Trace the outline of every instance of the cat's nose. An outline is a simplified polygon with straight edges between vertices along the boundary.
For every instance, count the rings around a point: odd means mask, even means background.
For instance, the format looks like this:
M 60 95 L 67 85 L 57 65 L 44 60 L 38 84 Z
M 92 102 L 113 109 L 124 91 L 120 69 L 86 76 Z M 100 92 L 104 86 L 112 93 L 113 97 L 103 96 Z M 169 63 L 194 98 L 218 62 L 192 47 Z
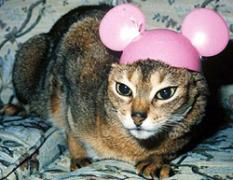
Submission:
M 141 125 L 143 122 L 147 117 L 147 113 L 145 112 L 134 112 L 131 114 L 132 120 L 133 118 L 134 123 L 137 127 L 141 126 Z

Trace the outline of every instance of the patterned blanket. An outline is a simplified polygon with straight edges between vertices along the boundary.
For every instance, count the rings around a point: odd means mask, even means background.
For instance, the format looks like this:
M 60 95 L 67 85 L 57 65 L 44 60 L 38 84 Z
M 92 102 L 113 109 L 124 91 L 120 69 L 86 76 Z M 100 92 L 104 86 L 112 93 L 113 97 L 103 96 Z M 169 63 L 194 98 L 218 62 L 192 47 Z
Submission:
M 69 156 L 67 151 L 66 142 L 62 131 L 54 127 L 47 121 L 42 120 L 35 117 L 28 118 L 14 117 L 0 117 L 0 178 L 8 177 L 7 179 L 60 179 L 144 179 L 136 175 L 134 167 L 126 162 L 106 159 L 97 161 L 87 167 L 85 167 L 73 172 L 69 172 Z M 207 139 L 192 150 L 182 155 L 171 163 L 176 174 L 169 179 L 187 180 L 188 179 L 233 179 L 233 122 L 233 117 L 227 125 L 218 131 L 215 135 L 208 139 Z

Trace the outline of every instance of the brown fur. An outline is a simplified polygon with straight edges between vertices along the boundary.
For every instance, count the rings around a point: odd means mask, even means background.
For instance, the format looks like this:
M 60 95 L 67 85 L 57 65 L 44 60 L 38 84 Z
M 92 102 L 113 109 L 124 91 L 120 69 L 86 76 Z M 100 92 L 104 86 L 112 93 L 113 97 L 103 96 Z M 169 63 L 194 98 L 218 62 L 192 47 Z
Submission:
M 110 7 L 84 7 L 76 9 L 61 18 L 47 34 L 36 36 L 26 42 L 18 52 L 14 69 L 13 80 L 18 97 L 29 106 L 30 112 L 45 118 L 52 118 L 57 125 L 66 130 L 71 160 L 71 170 L 88 165 L 90 161 L 86 147 L 88 143 L 99 157 L 123 160 L 136 165 L 137 173 L 147 176 L 155 177 L 157 175 L 163 178 L 169 176 L 170 172 L 169 162 L 176 157 L 183 148 L 188 144 L 195 134 L 195 128 L 200 122 L 204 114 L 206 103 L 207 89 L 205 81 L 201 74 L 183 69 L 174 68 L 155 60 L 139 61 L 130 65 L 124 65 L 114 64 L 117 60 L 113 53 L 106 49 L 99 39 L 98 28 L 100 20 Z M 177 86 L 174 98 L 167 100 L 160 100 L 155 97 L 161 88 Z M 135 131 L 127 128 L 129 121 L 133 121 L 130 125 L 143 126 L 150 119 L 151 126 L 163 123 L 159 128 L 148 131 Z M 132 96 L 127 97 L 118 94 L 115 88 L 118 82 L 127 85 L 132 92 Z M 131 117 L 128 121 L 126 117 Z

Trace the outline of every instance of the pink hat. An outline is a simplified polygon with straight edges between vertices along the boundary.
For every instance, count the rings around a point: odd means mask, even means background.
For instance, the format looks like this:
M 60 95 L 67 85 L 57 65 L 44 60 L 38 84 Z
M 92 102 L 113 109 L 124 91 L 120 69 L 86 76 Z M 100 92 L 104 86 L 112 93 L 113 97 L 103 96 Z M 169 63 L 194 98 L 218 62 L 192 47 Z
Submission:
M 221 52 L 226 46 L 230 38 L 229 34 L 230 34 L 226 23 L 220 15 L 214 11 L 209 9 L 203 8 L 196 9 L 186 16 L 182 24 L 181 33 L 176 32 L 168 29 L 159 29 L 145 30 L 145 17 L 139 8 L 131 4 L 122 4 L 111 9 L 104 17 L 101 22 L 99 31 L 101 39 L 105 46 L 116 51 L 123 51 L 119 62 L 122 64 L 132 63 L 138 60 L 142 60 L 151 59 L 158 60 L 175 67 L 186 68 L 195 71 L 200 71 L 200 56 L 212 56 Z

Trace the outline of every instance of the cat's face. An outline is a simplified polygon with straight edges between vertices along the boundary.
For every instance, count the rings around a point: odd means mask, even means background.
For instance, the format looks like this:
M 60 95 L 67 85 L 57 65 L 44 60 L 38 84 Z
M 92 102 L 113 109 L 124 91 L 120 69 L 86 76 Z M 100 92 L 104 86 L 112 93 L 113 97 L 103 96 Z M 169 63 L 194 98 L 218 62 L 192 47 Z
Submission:
M 132 135 L 139 139 L 146 139 L 161 131 L 165 130 L 174 124 L 183 120 L 192 110 L 192 106 L 199 94 L 200 93 L 196 84 L 195 79 L 193 74 L 199 74 L 197 73 L 192 73 L 187 70 L 183 69 L 174 68 L 159 62 L 150 60 L 146 61 L 139 61 L 131 65 L 113 65 L 108 81 L 108 95 L 112 108 L 119 120 L 130 133 Z

